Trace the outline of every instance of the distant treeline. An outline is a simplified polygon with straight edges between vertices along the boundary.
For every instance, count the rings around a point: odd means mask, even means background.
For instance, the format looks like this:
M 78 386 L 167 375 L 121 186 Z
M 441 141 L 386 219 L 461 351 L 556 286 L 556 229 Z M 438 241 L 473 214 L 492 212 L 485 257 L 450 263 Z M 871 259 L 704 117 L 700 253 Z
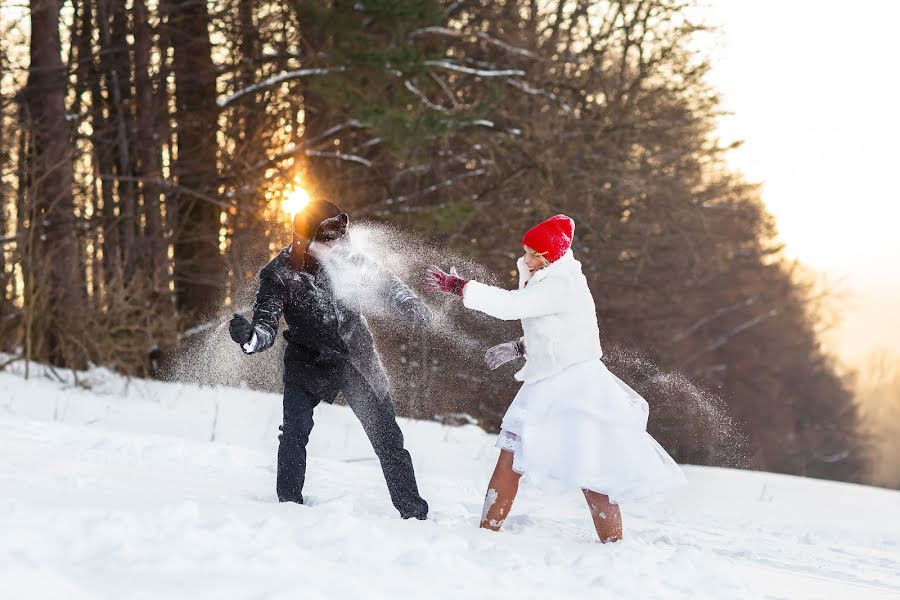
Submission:
M 102 363 L 134 375 L 152 375 L 228 304 L 240 305 L 254 274 L 286 237 L 285 221 L 276 208 L 281 195 L 298 182 L 360 217 L 388 222 L 477 260 L 509 285 L 521 234 L 528 226 L 559 211 L 577 220 L 575 248 L 593 288 L 611 368 L 645 394 L 653 407 L 651 429 L 678 460 L 704 464 L 740 463 L 776 471 L 859 482 L 866 474 L 856 408 L 819 344 L 815 329 L 818 298 L 781 253 L 773 220 L 762 205 L 758 188 L 727 168 L 715 128 L 721 105 L 706 81 L 708 61 L 696 51 L 695 38 L 705 28 L 688 17 L 689 2 L 666 0 L 581 1 L 259 0 L 30 0 L 5 1 L 0 16 L 0 117 L 0 345 L 26 358 L 71 367 Z M 506 372 L 501 378 L 477 366 L 478 353 L 461 353 L 445 340 L 381 327 L 380 348 L 393 373 L 399 412 L 422 418 L 467 412 L 492 429 L 515 391 Z M 485 347 L 504 339 L 473 325 L 470 333 Z M 721 416 L 722 401 L 737 427 Z

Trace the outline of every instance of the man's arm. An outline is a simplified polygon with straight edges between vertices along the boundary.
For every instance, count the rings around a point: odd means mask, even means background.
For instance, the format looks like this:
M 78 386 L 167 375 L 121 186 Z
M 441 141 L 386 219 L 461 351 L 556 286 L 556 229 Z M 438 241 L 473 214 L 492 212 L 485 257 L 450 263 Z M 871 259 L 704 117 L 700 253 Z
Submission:
M 350 259 L 357 267 L 374 275 L 374 280 L 378 282 L 378 287 L 384 292 L 386 302 L 391 308 L 410 320 L 420 325 L 427 326 L 431 323 L 432 317 L 431 311 L 412 289 L 399 278 L 370 259 L 361 254 L 353 254 Z
M 390 278 L 387 292 L 388 296 L 388 300 L 393 308 L 408 318 L 419 324 L 426 326 L 430 324 L 432 316 L 430 310 L 411 288 L 410 288 L 401 280 L 392 274 L 387 274 Z
M 252 318 L 253 334 L 250 340 L 241 346 L 245 353 L 253 353 L 265 351 L 273 345 L 278 331 L 279 321 L 284 309 L 285 284 L 279 275 L 264 269 L 260 275 L 260 284 L 254 305 Z

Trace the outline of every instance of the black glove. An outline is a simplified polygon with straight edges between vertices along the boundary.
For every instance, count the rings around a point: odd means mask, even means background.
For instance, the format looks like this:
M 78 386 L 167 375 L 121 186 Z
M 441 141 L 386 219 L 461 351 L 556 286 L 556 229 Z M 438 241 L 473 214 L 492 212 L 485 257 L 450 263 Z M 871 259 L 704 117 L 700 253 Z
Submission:
M 229 332 L 233 341 L 241 345 L 242 345 L 250 341 L 253 333 L 253 325 L 245 318 L 235 312 L 233 317 L 229 323 Z

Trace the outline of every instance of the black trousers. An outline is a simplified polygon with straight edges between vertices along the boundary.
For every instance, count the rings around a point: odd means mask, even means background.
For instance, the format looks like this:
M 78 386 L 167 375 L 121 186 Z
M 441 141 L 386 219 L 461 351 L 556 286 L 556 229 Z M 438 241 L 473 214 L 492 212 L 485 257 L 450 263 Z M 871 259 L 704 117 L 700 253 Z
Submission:
M 403 518 L 427 518 L 428 504 L 419 494 L 411 458 L 404 446 L 403 434 L 398 425 L 390 395 L 383 372 L 365 375 L 356 367 L 348 365 L 341 378 L 344 384 L 339 388 L 362 425 L 380 462 L 392 502 Z M 309 387 L 286 377 L 284 393 L 282 432 L 279 436 L 277 475 L 277 494 L 280 501 L 303 502 L 302 493 L 305 477 L 307 458 L 306 446 L 314 424 L 313 411 L 321 400 L 333 401 L 334 395 L 329 398 L 310 392 Z

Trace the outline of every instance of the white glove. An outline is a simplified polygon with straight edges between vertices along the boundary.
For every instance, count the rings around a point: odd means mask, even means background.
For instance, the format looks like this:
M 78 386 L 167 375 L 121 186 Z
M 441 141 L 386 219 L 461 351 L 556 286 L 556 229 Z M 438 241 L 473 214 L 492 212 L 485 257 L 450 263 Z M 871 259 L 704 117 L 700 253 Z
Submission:
M 485 354 L 484 358 L 487 365 L 492 371 L 503 365 L 511 361 L 524 355 L 524 345 L 521 340 L 517 340 L 496 345 L 488 349 Z

